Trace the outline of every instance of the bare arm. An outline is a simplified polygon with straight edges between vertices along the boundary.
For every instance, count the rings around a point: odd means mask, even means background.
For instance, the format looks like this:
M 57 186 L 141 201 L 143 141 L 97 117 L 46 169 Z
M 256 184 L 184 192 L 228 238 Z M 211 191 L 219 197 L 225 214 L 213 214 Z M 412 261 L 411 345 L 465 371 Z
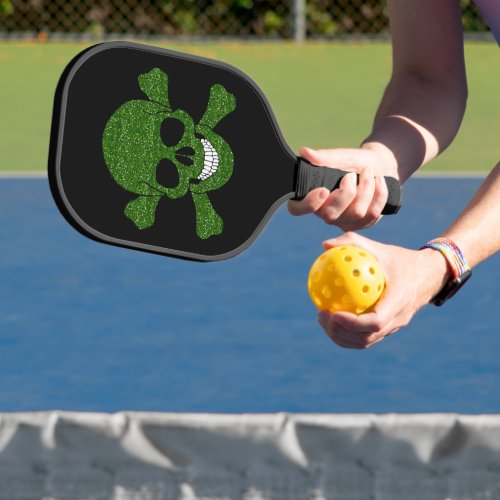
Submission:
M 376 115 L 372 132 L 364 142 L 363 148 L 374 149 L 385 155 L 386 160 L 398 172 L 400 180 L 405 181 L 418 167 L 434 158 L 450 144 L 458 131 L 465 110 L 467 91 L 463 49 L 463 41 L 459 2 L 455 0 L 421 0 L 413 1 L 389 0 L 388 5 L 393 45 L 393 73 Z
M 448 229 L 442 235 L 449 238 L 460 247 L 471 266 L 476 265 L 500 250 L 500 161 L 482 184 L 463 212 Z
M 294 215 L 314 213 L 330 224 L 334 224 L 345 230 L 356 230 L 369 226 L 378 220 L 387 199 L 387 190 L 379 177 L 386 175 L 397 177 L 403 182 L 419 167 L 429 161 L 446 148 L 456 135 L 464 113 L 467 96 L 467 87 L 464 63 L 462 31 L 459 0 L 388 0 L 388 5 L 393 43 L 393 68 L 392 75 L 376 114 L 371 134 L 365 140 L 360 148 L 311 150 L 304 147 L 299 153 L 313 163 L 358 172 L 361 178 L 357 186 L 354 176 L 345 176 L 338 190 L 330 194 L 326 189 L 320 188 L 309 193 L 303 201 L 289 201 L 289 210 Z

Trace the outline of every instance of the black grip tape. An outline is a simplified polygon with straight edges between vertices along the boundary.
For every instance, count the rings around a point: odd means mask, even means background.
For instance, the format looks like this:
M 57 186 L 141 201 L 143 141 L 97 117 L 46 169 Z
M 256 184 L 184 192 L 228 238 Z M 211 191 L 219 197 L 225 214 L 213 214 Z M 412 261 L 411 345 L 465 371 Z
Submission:
M 338 188 L 343 177 L 349 173 L 339 169 L 321 166 L 315 166 L 299 156 L 297 164 L 295 186 L 296 186 L 294 200 L 301 200 L 312 190 L 323 186 L 331 191 Z M 388 200 L 382 212 L 383 215 L 395 214 L 399 209 L 401 205 L 402 193 L 402 189 L 398 180 L 392 177 L 384 176 L 388 190 Z M 359 182 L 359 175 L 357 175 L 357 182 Z

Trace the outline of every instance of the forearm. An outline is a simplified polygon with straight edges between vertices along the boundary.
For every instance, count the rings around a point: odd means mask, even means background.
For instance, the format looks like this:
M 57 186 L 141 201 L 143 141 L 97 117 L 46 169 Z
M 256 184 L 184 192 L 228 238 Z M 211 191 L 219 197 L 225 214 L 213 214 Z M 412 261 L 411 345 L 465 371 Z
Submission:
M 404 181 L 420 166 L 433 158 L 447 147 L 456 135 L 465 110 L 467 92 L 460 4 L 458 0 L 388 0 L 387 5 L 391 28 L 393 69 L 391 81 L 387 87 L 375 118 L 372 132 L 362 147 L 377 150 L 386 164 Z
M 473 267 L 500 250 L 500 161 L 490 173 L 463 212 L 442 235 L 454 241 L 461 249 L 470 265 Z
M 467 92 L 465 82 L 427 81 L 421 77 L 408 73 L 393 76 L 387 88 L 375 118 L 372 132 L 363 144 L 363 148 L 378 150 L 390 168 L 390 172 L 404 182 L 416 169 L 434 158 L 452 142 L 460 126 L 465 109 Z
M 500 250 L 500 164 L 499 162 L 482 184 L 468 205 L 455 221 L 442 233 L 441 237 L 449 238 L 461 249 L 470 267 L 473 267 Z M 451 270 L 442 254 L 431 249 L 427 248 L 419 251 L 424 261 L 421 268 L 426 270 L 422 275 L 422 281 L 420 285 L 421 293 L 424 302 L 430 301 L 443 287 L 452 276 Z

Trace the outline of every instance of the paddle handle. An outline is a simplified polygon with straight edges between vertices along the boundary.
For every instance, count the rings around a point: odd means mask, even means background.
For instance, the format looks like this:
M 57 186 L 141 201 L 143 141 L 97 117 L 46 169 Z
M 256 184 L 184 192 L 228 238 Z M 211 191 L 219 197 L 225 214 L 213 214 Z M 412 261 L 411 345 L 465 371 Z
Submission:
M 303 158 L 298 157 L 296 166 L 295 187 L 295 195 L 293 199 L 298 200 L 302 200 L 311 190 L 321 187 L 325 187 L 331 191 L 339 187 L 341 180 L 346 174 L 351 173 L 339 169 L 322 166 L 315 166 Z M 382 212 L 384 215 L 394 214 L 398 211 L 401 205 L 402 193 L 402 188 L 399 182 L 395 177 L 384 176 L 388 190 L 388 200 Z M 357 182 L 359 182 L 359 175 L 357 175 Z

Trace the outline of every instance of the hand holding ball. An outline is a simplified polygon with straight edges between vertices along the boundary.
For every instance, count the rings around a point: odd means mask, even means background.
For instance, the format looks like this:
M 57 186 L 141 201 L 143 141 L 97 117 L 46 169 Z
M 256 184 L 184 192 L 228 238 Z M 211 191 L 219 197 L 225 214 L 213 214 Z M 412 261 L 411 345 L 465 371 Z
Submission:
M 314 304 L 320 309 L 324 309 L 334 312 L 346 311 L 357 314 L 368 312 L 378 301 L 385 287 L 385 280 L 383 270 L 380 264 L 370 253 L 363 249 L 355 246 L 338 246 L 330 249 L 323 253 L 313 264 L 309 273 L 308 284 L 309 293 Z

